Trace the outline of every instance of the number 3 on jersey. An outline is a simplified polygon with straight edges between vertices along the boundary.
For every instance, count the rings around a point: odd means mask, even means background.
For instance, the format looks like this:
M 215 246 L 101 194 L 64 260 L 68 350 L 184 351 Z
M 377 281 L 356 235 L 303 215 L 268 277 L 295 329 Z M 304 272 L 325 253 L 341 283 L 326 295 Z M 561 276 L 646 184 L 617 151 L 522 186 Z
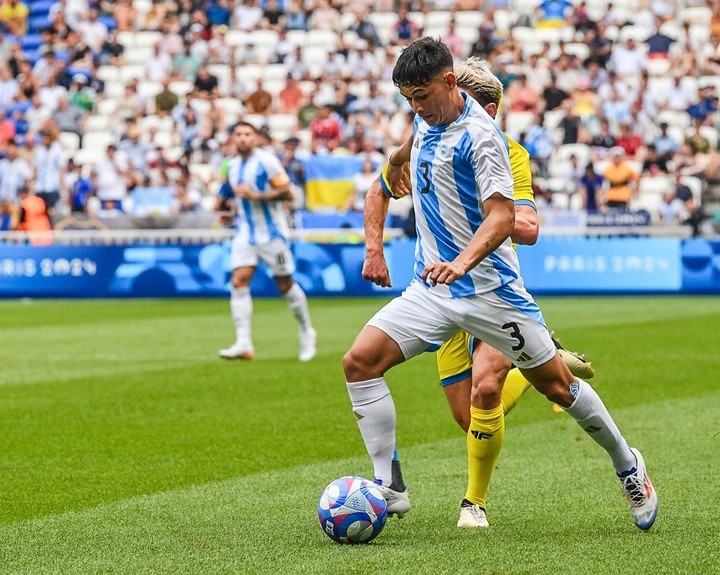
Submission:
M 430 185 L 429 170 L 430 166 L 428 162 L 420 162 L 419 166 L 421 173 L 419 174 L 418 189 L 420 193 L 424 194 L 428 193 L 430 189 Z

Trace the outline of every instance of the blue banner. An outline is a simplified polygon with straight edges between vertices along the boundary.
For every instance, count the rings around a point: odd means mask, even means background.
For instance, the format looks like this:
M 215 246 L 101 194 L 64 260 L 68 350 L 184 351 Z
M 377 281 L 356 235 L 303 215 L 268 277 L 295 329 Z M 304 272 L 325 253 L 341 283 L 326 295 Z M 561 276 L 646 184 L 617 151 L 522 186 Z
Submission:
M 529 290 L 535 293 L 676 292 L 682 288 L 682 280 L 679 239 L 619 238 L 550 238 L 540 238 L 536 246 L 518 246 L 522 275 Z
M 0 297 L 147 297 L 228 296 L 231 268 L 228 241 L 223 243 L 191 245 L 79 246 L 59 246 L 39 247 L 10 244 L 0 245 Z M 519 246 L 518 253 L 526 286 L 533 294 L 608 293 L 720 293 L 720 241 L 634 238 L 595 239 L 542 238 L 535 246 Z M 380 288 L 361 279 L 364 256 L 363 243 L 331 244 L 298 242 L 293 245 L 297 267 L 295 279 L 310 296 L 351 295 L 398 295 L 410 282 L 413 274 L 414 241 L 398 240 L 385 245 L 393 288 Z M 253 278 L 252 291 L 255 296 L 277 295 L 277 288 L 267 269 L 261 265 Z

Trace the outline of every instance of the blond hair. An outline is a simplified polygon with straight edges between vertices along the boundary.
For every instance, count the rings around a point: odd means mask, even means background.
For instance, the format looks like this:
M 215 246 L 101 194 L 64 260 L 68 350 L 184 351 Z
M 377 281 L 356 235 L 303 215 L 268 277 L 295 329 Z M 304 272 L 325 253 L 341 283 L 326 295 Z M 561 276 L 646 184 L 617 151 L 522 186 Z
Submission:
M 499 106 L 503 93 L 503 86 L 499 79 L 492 72 L 484 59 L 474 57 L 470 57 L 460 64 L 456 66 L 454 70 L 458 87 L 471 91 L 471 96 L 484 106 L 490 103 L 494 103 Z

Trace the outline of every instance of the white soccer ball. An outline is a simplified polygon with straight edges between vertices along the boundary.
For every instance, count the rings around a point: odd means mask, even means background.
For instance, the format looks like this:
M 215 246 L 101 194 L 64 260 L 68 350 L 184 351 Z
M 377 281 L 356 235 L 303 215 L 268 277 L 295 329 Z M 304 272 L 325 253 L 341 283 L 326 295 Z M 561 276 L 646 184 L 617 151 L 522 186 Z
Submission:
M 387 514 L 387 505 L 380 491 L 374 483 L 361 477 L 351 476 L 344 476 L 330 483 L 324 490 L 319 499 L 317 511 L 321 527 L 327 536 L 339 543 L 353 544 L 370 542 L 378 535 L 385 525 Z

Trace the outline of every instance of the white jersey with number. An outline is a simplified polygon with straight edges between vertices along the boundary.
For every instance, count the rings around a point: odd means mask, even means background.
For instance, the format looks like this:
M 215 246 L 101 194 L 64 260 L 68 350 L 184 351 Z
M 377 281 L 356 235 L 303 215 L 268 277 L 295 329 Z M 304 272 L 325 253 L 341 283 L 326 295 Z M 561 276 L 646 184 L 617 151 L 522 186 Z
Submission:
M 445 126 L 431 126 L 417 115 L 414 124 L 410 167 L 417 233 L 415 276 L 420 283 L 422 271 L 431 263 L 453 261 L 469 243 L 486 216 L 481 203 L 497 192 L 513 200 L 513 182 L 506 140 L 485 110 L 473 100 L 464 96 L 465 103 L 462 113 L 457 120 Z M 510 238 L 467 274 L 449 285 L 425 286 L 440 296 L 458 298 L 492 291 L 519 279 L 519 266 Z
M 289 233 L 289 226 L 280 201 L 268 202 L 236 198 L 237 212 L 237 233 L 241 240 L 249 245 L 265 244 L 276 238 L 287 240 Z M 287 175 L 279 159 L 272 154 L 257 147 L 245 161 L 240 156 L 232 158 L 228 166 L 228 182 L 233 188 L 239 184 L 245 183 L 254 191 L 262 193 L 274 190 L 271 183 L 278 175 Z

